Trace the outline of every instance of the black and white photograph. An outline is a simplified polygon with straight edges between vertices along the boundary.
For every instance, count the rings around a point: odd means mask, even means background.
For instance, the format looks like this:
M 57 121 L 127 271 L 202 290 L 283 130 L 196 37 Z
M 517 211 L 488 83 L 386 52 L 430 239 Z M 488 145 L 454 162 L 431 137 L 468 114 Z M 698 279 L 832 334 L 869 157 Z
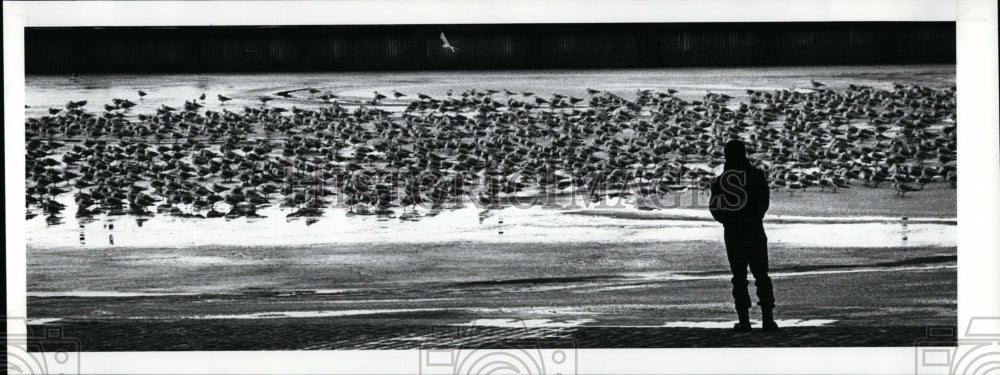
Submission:
M 7 358 L 9 373 L 86 373 L 85 353 L 410 350 L 404 372 L 428 374 L 571 374 L 595 372 L 582 366 L 588 349 L 906 348 L 907 373 L 992 373 L 1000 336 L 1000 317 L 959 312 L 959 243 L 994 253 L 998 243 L 965 241 L 961 228 L 981 214 L 997 221 L 997 149 L 978 158 L 959 147 L 962 131 L 997 142 L 996 102 L 974 123 L 959 123 L 959 99 L 976 95 L 960 85 L 960 20 L 903 20 L 586 22 L 469 22 L 458 11 L 451 22 L 212 24 L 41 25 L 23 27 L 23 100 L 4 112 L 21 111 L 16 132 L 5 114 L 8 151 L 7 176 L 7 236 L 20 235 L 20 256 L 21 314 L 6 314 L 26 328 L 23 353 Z M 993 338 L 978 356 L 936 356 L 920 347 L 962 347 L 964 335 Z M 959 185 L 979 185 L 994 195 L 968 207 Z M 37 352 L 64 354 L 30 361 Z M 996 13 L 991 18 L 995 56 Z

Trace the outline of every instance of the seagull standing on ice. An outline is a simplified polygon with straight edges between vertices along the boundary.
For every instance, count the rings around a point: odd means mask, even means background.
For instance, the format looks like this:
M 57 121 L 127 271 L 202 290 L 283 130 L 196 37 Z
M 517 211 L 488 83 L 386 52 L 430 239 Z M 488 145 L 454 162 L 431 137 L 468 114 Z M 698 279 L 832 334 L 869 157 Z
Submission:
M 442 48 L 452 50 L 450 51 L 454 53 L 457 49 L 451 45 L 450 44 L 447 39 L 444 33 L 442 32 L 441 31 L 440 38 L 441 40 L 443 44 L 442 43 Z

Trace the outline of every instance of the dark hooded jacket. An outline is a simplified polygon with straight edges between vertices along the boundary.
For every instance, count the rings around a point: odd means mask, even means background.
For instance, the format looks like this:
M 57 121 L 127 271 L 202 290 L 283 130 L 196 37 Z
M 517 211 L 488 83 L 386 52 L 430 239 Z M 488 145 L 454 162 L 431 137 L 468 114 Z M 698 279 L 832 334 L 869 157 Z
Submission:
M 715 219 L 725 226 L 745 224 L 760 224 L 769 207 L 769 189 L 766 176 L 762 171 L 752 166 L 746 156 L 745 145 L 739 141 L 730 141 L 725 148 L 725 154 L 726 160 L 723 173 L 714 179 L 711 186 L 710 211 Z

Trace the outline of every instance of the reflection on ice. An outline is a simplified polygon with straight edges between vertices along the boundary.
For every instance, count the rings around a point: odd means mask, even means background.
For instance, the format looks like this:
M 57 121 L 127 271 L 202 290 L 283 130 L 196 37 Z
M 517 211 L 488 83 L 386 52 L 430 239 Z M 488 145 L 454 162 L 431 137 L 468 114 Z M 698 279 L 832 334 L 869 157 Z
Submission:
M 679 328 L 697 328 L 720 329 L 731 329 L 737 321 L 718 322 L 720 321 L 704 321 L 700 322 L 688 321 L 679 321 L 675 322 L 667 322 L 662 327 Z M 798 319 L 779 319 L 775 321 L 779 327 L 816 327 L 829 325 L 836 322 L 836 320 L 822 319 L 810 319 L 806 320 Z M 761 322 L 756 320 L 751 320 L 751 325 L 755 328 L 761 328 Z
M 298 311 L 270 312 L 246 314 L 216 315 L 211 315 L 188 317 L 184 317 L 190 319 L 268 319 L 291 318 L 309 318 L 332 317 L 389 314 L 397 313 L 418 312 L 439 311 L 444 309 L 436 308 L 416 308 L 412 309 L 374 309 L 352 310 L 318 311 Z M 148 319 L 144 317 L 138 317 L 134 319 Z
M 137 219 L 127 216 L 111 216 L 95 221 L 79 221 L 71 216 L 65 219 L 69 225 L 49 226 L 41 216 L 27 220 L 27 244 L 39 247 L 183 247 L 211 245 L 288 246 L 342 243 L 396 242 L 405 243 L 446 242 L 613 242 L 710 241 L 721 240 L 722 230 L 717 223 L 696 217 L 679 216 L 666 220 L 632 220 L 596 215 L 567 215 L 566 211 L 541 207 L 489 210 L 468 206 L 460 209 L 418 213 L 426 216 L 417 221 L 369 216 L 345 216 L 343 210 L 328 210 L 319 221 L 287 220 L 288 208 L 270 207 L 259 210 L 261 218 L 213 219 L 196 219 L 164 216 Z M 890 247 L 913 246 L 956 246 L 956 225 L 912 218 L 906 225 L 886 218 L 869 218 L 865 221 L 846 220 L 833 222 L 828 218 L 821 222 L 791 220 L 766 224 L 769 241 L 777 244 L 808 247 Z M 108 237 L 108 243 L 84 239 Z
M 467 323 L 452 324 L 456 326 L 485 327 L 516 328 L 564 328 L 575 327 L 595 322 L 595 319 L 573 319 L 562 321 L 554 321 L 550 319 L 527 319 L 523 320 L 517 319 L 476 319 Z

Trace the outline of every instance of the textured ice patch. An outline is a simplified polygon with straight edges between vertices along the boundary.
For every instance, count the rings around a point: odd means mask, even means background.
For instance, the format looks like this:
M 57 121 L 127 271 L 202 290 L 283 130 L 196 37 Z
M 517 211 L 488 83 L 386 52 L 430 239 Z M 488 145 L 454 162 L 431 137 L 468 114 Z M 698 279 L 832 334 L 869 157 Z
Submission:
M 60 321 L 63 319 L 61 318 L 37 318 L 33 319 L 29 319 L 27 320 L 27 324 L 32 325 L 43 325 L 49 323 Z
M 576 319 L 561 321 L 554 321 L 550 319 L 529 319 L 525 320 L 515 319 L 476 319 L 468 323 L 451 324 L 457 326 L 486 327 L 517 328 L 568 328 L 580 326 L 586 324 L 596 322 L 592 319 Z
M 677 328 L 697 328 L 720 329 L 731 329 L 738 322 L 734 321 L 727 321 L 723 322 L 715 321 L 703 321 L 699 322 L 689 321 L 678 321 L 674 322 L 667 322 L 662 327 Z M 825 326 L 836 322 L 836 320 L 824 319 L 780 319 L 775 321 L 778 326 L 783 328 L 806 327 L 814 327 Z M 751 320 L 751 325 L 755 328 L 761 328 L 761 322 L 756 320 Z
M 27 292 L 26 297 L 80 297 L 93 298 L 110 297 L 114 298 L 121 297 L 145 297 L 168 296 L 174 296 L 195 295 L 199 293 L 187 292 L 133 292 L 111 291 L 58 291 L 43 291 L 39 292 Z
M 287 318 L 312 318 L 369 315 L 387 314 L 413 312 L 437 311 L 446 310 L 439 308 L 415 308 L 411 309 L 371 309 L 349 310 L 317 311 L 296 311 L 274 312 L 266 312 L 246 314 L 216 315 L 196 316 L 195 319 L 264 319 Z

